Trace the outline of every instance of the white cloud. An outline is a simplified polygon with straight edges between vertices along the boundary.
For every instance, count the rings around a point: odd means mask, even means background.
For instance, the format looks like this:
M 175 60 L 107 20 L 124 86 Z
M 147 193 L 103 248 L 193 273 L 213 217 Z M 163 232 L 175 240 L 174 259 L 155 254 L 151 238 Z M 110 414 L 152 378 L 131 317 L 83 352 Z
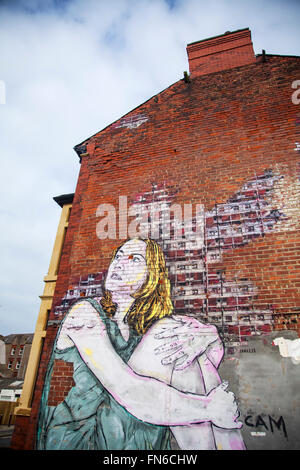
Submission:
M 188 43 L 248 26 L 252 31 L 255 52 L 260 53 L 263 48 L 268 53 L 299 55 L 299 3 L 292 1 L 249 1 L 155 0 L 114 0 L 110 2 L 95 0 L 31 0 L 15 1 L 0 2 L 0 80 L 4 80 L 6 87 L 6 105 L 0 105 L 1 204 L 1 229 L 0 318 L 0 333 L 4 334 L 33 331 L 39 308 L 39 296 L 43 290 L 42 278 L 47 271 L 61 209 L 52 200 L 53 196 L 74 191 L 79 169 L 78 158 L 73 150 L 74 146 L 181 78 L 188 65 L 185 48 Z

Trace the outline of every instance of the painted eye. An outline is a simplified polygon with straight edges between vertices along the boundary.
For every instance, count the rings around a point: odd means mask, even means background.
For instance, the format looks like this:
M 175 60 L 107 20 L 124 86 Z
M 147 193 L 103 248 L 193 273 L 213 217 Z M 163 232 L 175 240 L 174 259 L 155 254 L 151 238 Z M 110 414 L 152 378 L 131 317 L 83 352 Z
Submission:
M 140 260 L 141 259 L 137 256 L 133 255 L 129 255 L 128 258 L 129 260 L 133 260 L 133 262 L 139 262 Z

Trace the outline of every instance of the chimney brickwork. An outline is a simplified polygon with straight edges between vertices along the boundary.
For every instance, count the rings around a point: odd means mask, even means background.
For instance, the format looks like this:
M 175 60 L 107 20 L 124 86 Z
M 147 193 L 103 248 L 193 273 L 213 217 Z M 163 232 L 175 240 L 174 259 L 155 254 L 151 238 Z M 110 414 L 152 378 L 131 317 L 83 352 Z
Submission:
M 207 74 L 250 64 L 255 62 L 256 60 L 251 39 L 251 32 L 248 28 L 232 32 L 227 32 L 223 35 L 189 44 L 187 47 L 187 51 L 189 63 L 189 70 L 192 78 Z

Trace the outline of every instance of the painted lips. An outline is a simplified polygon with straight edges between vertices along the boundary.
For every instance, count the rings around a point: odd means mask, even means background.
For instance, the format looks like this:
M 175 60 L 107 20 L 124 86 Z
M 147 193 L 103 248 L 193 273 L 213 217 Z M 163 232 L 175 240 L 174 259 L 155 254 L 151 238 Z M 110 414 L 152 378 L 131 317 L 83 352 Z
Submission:
M 116 273 L 112 273 L 111 278 L 111 279 L 122 280 L 121 276 Z

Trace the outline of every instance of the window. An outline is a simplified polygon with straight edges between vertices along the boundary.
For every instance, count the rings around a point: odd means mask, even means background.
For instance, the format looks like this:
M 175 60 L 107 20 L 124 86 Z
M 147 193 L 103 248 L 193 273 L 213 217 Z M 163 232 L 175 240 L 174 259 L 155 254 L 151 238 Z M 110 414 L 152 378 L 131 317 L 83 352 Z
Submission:
M 16 369 L 17 371 L 20 367 L 21 361 L 22 360 L 18 359 L 16 365 Z
M 247 286 L 241 286 L 240 289 L 241 292 L 244 293 L 249 291 L 249 287 Z
M 12 368 L 13 360 L 10 360 L 8 363 L 8 364 L 7 368 L 10 369 Z
M 12 356 L 14 356 L 16 351 L 16 346 L 12 346 L 10 354 Z
M 22 346 L 20 346 L 19 352 L 19 356 L 22 356 L 23 354 L 24 348 L 23 344 Z
M 217 316 L 212 316 L 211 318 L 212 322 L 217 322 L 221 319 Z

